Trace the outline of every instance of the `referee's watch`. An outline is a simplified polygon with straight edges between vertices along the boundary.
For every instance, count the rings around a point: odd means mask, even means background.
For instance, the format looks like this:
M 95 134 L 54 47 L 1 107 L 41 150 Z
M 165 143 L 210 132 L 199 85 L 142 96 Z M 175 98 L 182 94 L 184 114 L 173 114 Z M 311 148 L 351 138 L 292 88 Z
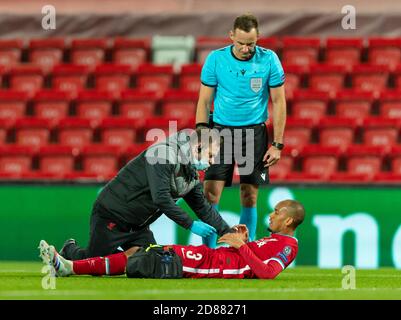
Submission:
M 282 150 L 284 148 L 284 144 L 276 142 L 275 143 L 274 141 L 270 144 L 279 150 Z

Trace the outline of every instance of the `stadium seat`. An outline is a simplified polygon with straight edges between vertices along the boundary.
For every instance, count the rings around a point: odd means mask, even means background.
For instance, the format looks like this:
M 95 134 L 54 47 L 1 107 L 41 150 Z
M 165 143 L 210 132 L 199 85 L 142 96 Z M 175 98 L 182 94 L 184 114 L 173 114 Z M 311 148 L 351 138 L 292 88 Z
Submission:
M 27 104 L 29 97 L 28 93 L 23 91 L 7 90 L 0 90 L 0 119 L 14 119 L 24 117 L 26 113 Z
M 23 40 L 21 39 L 4 39 L 0 41 L 0 65 L 2 65 L 8 68 L 20 63 L 21 58 L 23 45 Z
M 71 146 L 49 145 L 41 148 L 38 154 L 39 160 L 39 168 L 40 172 L 53 174 L 57 176 L 62 177 L 66 174 L 73 172 L 75 167 L 75 158 L 78 154 L 76 149 Z
M 353 118 L 348 118 L 326 117 L 321 120 L 318 126 L 319 138 L 319 145 L 326 147 L 339 147 L 343 151 L 354 142 L 354 138 L 355 132 L 358 126 L 358 120 Z
M 44 78 L 42 69 L 38 66 L 32 65 L 22 64 L 12 67 L 10 70 L 10 88 L 14 90 L 22 91 L 26 91 L 30 96 L 34 95 L 36 91 L 43 87 L 44 82 Z
M 118 159 L 120 155 L 120 148 L 115 146 L 99 145 L 90 145 L 85 147 L 82 151 L 82 164 L 83 172 L 89 174 L 93 174 L 100 177 L 111 177 L 117 173 L 118 167 Z
M 143 64 L 138 67 L 136 74 L 136 87 L 142 90 L 150 91 L 154 91 L 161 95 L 165 91 L 172 86 L 173 76 L 173 67 L 170 65 L 162 66 L 158 66 L 150 64 Z
M 336 116 L 341 117 L 347 118 L 362 119 L 365 117 L 369 116 L 372 110 L 372 105 L 374 100 L 374 96 L 372 92 L 367 92 L 356 90 L 343 90 L 338 92 L 337 92 L 335 100 L 335 112 Z
M 174 65 L 174 67 L 178 69 L 182 64 L 187 64 L 193 61 L 194 57 L 194 51 L 195 41 L 194 37 L 190 35 L 184 36 L 173 36 L 155 35 L 152 39 L 152 62 L 159 65 L 169 64 Z
M 332 183 L 339 184 L 367 184 L 367 183 L 371 184 L 374 180 L 377 174 L 375 175 L 368 174 L 362 173 L 358 173 L 347 171 L 343 172 L 343 171 L 339 172 L 335 172 L 330 176 L 328 181 Z
M 398 142 L 399 133 L 401 126 L 401 119 L 393 119 L 378 117 L 372 117 L 368 118 L 365 118 L 363 124 L 363 140 L 364 144 L 372 146 L 382 146 L 389 149 Z
M 257 42 L 257 45 L 264 48 L 272 50 L 277 53 L 277 52 L 280 48 L 280 44 L 278 39 L 275 37 L 260 37 Z
M 32 159 L 35 153 L 34 147 L 28 146 L 8 145 L 6 146 L 0 146 L 0 173 L 10 174 L 11 177 L 18 177 L 22 174 L 28 172 L 32 170 Z
M 137 122 L 139 122 L 134 119 L 114 118 L 105 118 L 102 122 L 99 127 L 101 134 L 101 139 L 102 143 L 108 145 L 112 145 L 122 147 L 127 147 L 135 143 L 136 135 Z
M 153 117 L 155 115 L 156 105 L 158 100 L 156 92 L 143 91 L 133 89 L 135 90 L 128 90 L 122 91 L 121 96 L 119 108 L 119 115 L 123 117 L 135 119 L 142 120 Z
M 394 71 L 394 83 L 396 89 L 401 90 L 401 64 L 397 66 Z
M 52 88 L 56 90 L 68 91 L 69 92 L 76 95 L 79 90 L 85 89 L 88 75 L 89 73 L 89 69 L 86 65 L 63 64 L 54 66 L 52 73 Z
M 77 100 L 77 106 L 76 108 L 77 116 L 83 118 L 96 119 L 100 121 L 103 118 L 110 116 L 112 111 L 112 105 L 114 97 L 113 93 L 107 91 L 89 90 L 79 92 Z
M 342 89 L 344 84 L 346 73 L 346 67 L 339 65 L 316 64 L 310 67 L 309 82 L 309 88 L 313 90 L 322 91 L 328 92 L 332 98 L 338 90 Z
M 311 119 L 316 123 L 326 116 L 328 110 L 329 94 L 326 92 L 322 92 L 309 90 L 298 90 L 294 92 L 292 108 L 292 115 L 294 118 Z
M 65 46 L 64 39 L 56 38 L 52 38 L 48 39 L 32 39 L 29 44 L 29 61 L 34 64 L 40 65 L 45 73 L 48 73 L 52 69 L 54 65 L 61 63 L 63 59 L 63 51 Z
M 7 141 L 8 133 L 11 128 L 13 128 L 15 120 L 16 119 L 4 118 L 0 118 L 0 146 L 6 143 Z
M 269 174 L 270 182 L 274 183 L 275 182 L 280 182 L 285 181 L 286 176 L 291 172 L 294 164 L 294 158 L 288 155 L 283 155 L 277 163 L 269 168 Z
M 95 127 L 95 123 L 94 123 L 89 119 L 77 118 L 71 117 L 69 118 L 61 119 L 58 125 L 58 130 L 57 128 L 58 136 L 58 144 L 65 145 L 75 147 L 81 149 L 85 146 L 91 144 L 93 139 L 93 131 Z
M 198 93 L 196 92 L 175 90 L 169 90 L 165 92 L 163 99 L 161 112 L 164 117 L 172 119 L 179 119 L 184 121 L 189 119 L 193 117 L 196 112 L 196 105 L 198 97 Z
M 302 154 L 302 172 L 311 175 L 311 177 L 314 175 L 320 176 L 324 180 L 328 180 L 333 173 L 337 171 L 339 163 L 339 158 L 342 152 L 340 148 L 335 146 L 331 146 L 327 147 L 318 145 L 309 145 L 304 148 Z
M 69 115 L 69 106 L 70 100 L 69 93 L 64 91 L 48 90 L 42 90 L 37 92 L 33 100 L 34 104 L 34 111 L 35 117 L 44 118 L 50 119 L 54 121 L 57 121 Z
M 71 63 L 75 64 L 79 64 L 86 65 L 92 70 L 99 64 L 104 61 L 105 54 L 105 50 L 107 47 L 107 41 L 104 39 L 74 39 L 71 44 Z
M 377 146 L 352 145 L 346 150 L 345 155 L 347 156 L 346 161 L 347 173 L 365 175 L 369 179 L 373 179 L 375 175 L 381 171 L 382 161 L 383 157 L 385 154 L 385 148 Z
M 401 175 L 401 145 L 395 145 L 397 146 L 393 146 L 390 153 L 391 173 L 395 174 L 396 175 Z
M 384 65 L 388 66 L 392 70 L 399 64 L 401 63 L 401 38 L 370 38 L 368 46 L 368 60 L 370 64 Z
M 312 38 L 290 37 L 284 37 L 282 41 L 283 41 L 282 55 L 282 61 L 285 61 L 286 64 L 309 65 L 317 62 L 319 57 L 320 43 L 320 38 Z
M 125 89 L 129 87 L 131 74 L 132 70 L 130 65 L 103 64 L 97 66 L 94 73 L 95 77 L 95 88 L 98 90 L 102 90 L 114 92 L 118 97 L 121 90 Z
M 180 74 L 179 79 L 179 86 L 181 90 L 188 91 L 193 91 L 198 92 L 200 87 L 200 76 L 202 68 L 202 65 L 198 64 L 185 64 L 187 65 L 182 65 Z
M 118 38 L 114 40 L 113 53 L 113 61 L 114 63 L 130 65 L 134 71 L 139 65 L 145 63 L 149 61 L 150 51 L 150 39 L 146 38 L 131 39 L 125 38 Z
M 389 71 L 387 66 L 383 65 L 355 65 L 352 70 L 352 86 L 354 89 L 366 91 L 374 92 L 376 96 L 384 89 L 387 87 L 387 83 L 389 78 Z
M 387 90 L 388 91 L 383 91 L 380 96 L 379 103 L 380 101 L 380 115 L 383 117 L 388 118 L 401 119 L 401 91 Z
M 351 70 L 352 66 L 360 63 L 361 54 L 363 47 L 363 38 L 327 38 L 326 47 L 326 53 L 325 62 L 331 64 L 344 66 L 349 71 Z
M 285 88 L 286 98 L 292 100 L 294 91 L 302 87 L 303 82 L 305 75 L 308 71 L 308 66 L 294 65 L 283 65 L 283 67 L 285 74 L 286 79 L 285 80 Z
M 50 136 L 51 130 L 54 124 L 50 119 L 34 118 L 21 118 L 16 120 L 15 126 L 16 134 L 16 143 L 20 145 L 31 146 L 38 148 L 44 145 L 47 145 L 50 141 Z
M 284 137 L 284 143 L 286 147 L 285 149 L 293 156 L 297 156 L 302 151 L 303 147 L 307 145 L 311 142 L 313 123 L 313 119 L 304 119 L 289 117 L 287 117 L 286 123 L 286 127 Z
M 196 62 L 202 64 L 203 64 L 207 56 L 210 52 L 210 51 L 230 45 L 232 42 L 229 37 L 216 37 L 200 36 L 202 37 L 197 37 L 196 42 Z

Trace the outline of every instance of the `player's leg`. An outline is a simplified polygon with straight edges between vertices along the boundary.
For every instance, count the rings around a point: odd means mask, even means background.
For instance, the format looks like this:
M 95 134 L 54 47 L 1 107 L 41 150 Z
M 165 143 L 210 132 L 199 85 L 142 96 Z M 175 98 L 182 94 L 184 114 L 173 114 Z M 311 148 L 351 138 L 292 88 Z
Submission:
M 246 162 L 238 165 L 239 168 L 241 189 L 241 209 L 240 224 L 246 224 L 249 230 L 249 237 L 250 241 L 254 240 L 256 235 L 257 219 L 257 206 L 258 186 L 269 184 L 268 169 L 264 167 L 263 157 L 267 149 L 267 131 L 266 126 L 263 124 L 244 129 L 241 143 L 242 147 L 242 153 L 245 154 Z

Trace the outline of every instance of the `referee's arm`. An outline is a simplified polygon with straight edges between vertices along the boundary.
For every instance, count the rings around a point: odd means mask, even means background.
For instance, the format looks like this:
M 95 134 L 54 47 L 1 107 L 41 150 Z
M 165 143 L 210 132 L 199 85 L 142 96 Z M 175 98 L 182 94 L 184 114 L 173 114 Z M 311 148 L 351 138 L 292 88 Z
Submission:
M 196 124 L 208 124 L 209 122 L 209 117 L 210 109 L 214 95 L 215 89 L 215 87 L 206 85 L 202 83 L 200 89 L 199 93 L 199 97 L 197 105 L 196 116 Z
M 286 120 L 286 104 L 284 84 L 278 87 L 270 87 L 270 93 L 272 101 L 273 113 L 273 124 L 274 136 L 273 141 L 280 143 L 283 143 L 283 138 Z M 264 157 L 264 162 L 266 162 L 266 166 L 270 166 L 275 164 L 280 158 L 281 151 L 274 147 L 270 147 L 267 151 Z

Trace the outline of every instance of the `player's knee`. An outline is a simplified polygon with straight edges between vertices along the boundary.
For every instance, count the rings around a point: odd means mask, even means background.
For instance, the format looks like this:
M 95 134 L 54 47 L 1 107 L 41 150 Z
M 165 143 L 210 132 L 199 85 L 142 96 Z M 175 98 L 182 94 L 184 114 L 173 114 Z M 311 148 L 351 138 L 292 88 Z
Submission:
M 241 201 L 243 206 L 248 207 L 252 207 L 256 205 L 257 201 L 257 192 L 255 192 L 250 188 L 241 186 Z

